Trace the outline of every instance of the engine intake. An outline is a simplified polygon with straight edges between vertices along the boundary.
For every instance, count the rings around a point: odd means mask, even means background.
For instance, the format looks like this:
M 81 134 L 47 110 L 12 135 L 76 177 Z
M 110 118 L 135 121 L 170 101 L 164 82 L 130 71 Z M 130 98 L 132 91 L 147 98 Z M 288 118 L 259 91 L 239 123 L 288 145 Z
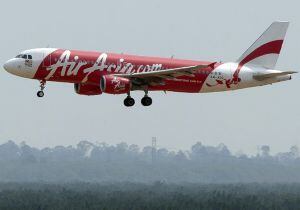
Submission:
M 131 86 L 132 86 L 131 82 L 129 79 L 115 76 L 111 75 L 105 75 L 104 77 L 103 75 L 100 81 L 100 88 L 102 92 L 109 94 L 123 94 L 127 93 L 131 90 Z

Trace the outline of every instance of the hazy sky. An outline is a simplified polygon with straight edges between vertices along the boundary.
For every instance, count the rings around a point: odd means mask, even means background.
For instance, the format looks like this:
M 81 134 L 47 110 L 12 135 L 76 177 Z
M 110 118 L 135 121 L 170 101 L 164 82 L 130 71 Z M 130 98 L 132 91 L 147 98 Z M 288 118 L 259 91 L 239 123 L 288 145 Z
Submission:
M 113 144 L 124 141 L 142 146 L 151 144 L 151 136 L 157 136 L 158 146 L 173 149 L 187 149 L 197 141 L 210 145 L 216 145 L 222 142 L 229 146 L 233 151 L 256 152 L 257 146 L 266 144 L 271 145 L 273 152 L 286 151 L 292 145 L 300 145 L 300 101 L 299 97 L 300 87 L 299 74 L 291 81 L 258 88 L 229 92 L 206 94 L 158 93 L 149 93 L 154 101 L 153 106 L 146 108 L 141 106 L 139 101 L 144 94 L 140 92 L 132 93 L 137 105 L 130 109 L 123 107 L 124 95 L 119 96 L 105 95 L 90 97 L 76 95 L 71 84 L 55 83 L 47 83 L 46 97 L 42 99 L 35 97 L 39 85 L 38 81 L 19 78 L 9 74 L 1 68 L 0 77 L 1 108 L 0 113 L 0 144 L 12 139 L 17 142 L 25 141 L 29 144 L 39 147 L 62 145 L 74 145 L 83 140 Z M 287 20 L 291 22 L 284 48 L 277 67 L 283 70 L 300 70 L 300 14 L 298 1 L 265 1 L 257 0 L 247 1 L 198 1 L 167 0 L 87 1 L 9 1 L 1 1 L 0 21 L 2 28 L 0 43 L 0 60 L 1 64 L 21 51 L 26 49 L 50 46 L 59 48 L 78 49 L 168 57 L 174 54 L 176 58 L 216 61 L 235 61 L 274 20 Z

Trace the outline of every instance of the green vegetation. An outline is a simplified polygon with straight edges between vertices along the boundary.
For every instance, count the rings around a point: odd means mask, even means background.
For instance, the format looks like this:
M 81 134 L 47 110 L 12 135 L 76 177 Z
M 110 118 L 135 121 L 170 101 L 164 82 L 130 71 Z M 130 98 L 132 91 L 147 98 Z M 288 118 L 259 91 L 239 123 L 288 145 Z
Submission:
M 300 203 L 300 184 L 278 184 L 274 185 L 268 184 L 245 184 L 223 185 L 208 185 L 194 184 L 171 185 L 159 182 L 150 185 L 129 183 L 103 184 L 88 184 L 80 183 L 53 185 L 55 184 L 0 184 L 0 209 L 46 209 L 107 209 L 111 210 L 118 209 L 128 209 L 132 210 L 137 209 L 205 209 L 207 210 L 228 209 L 232 210 L 237 209 L 299 209 Z
M 208 184 L 225 183 L 300 183 L 300 159 L 298 147 L 294 146 L 289 151 L 272 155 L 268 146 L 262 146 L 258 154 L 253 156 L 239 155 L 232 154 L 227 147 L 223 144 L 216 146 L 207 146 L 198 142 L 186 151 L 172 151 L 162 148 L 157 149 L 147 146 L 141 149 L 136 145 L 129 145 L 125 143 L 121 143 L 116 145 L 96 144 L 86 141 L 80 142 L 76 147 L 70 146 L 69 147 L 59 146 L 52 148 L 37 149 L 24 143 L 18 145 L 11 141 L 4 144 L 0 145 L 0 182 L 27 182 L 32 183 L 36 182 L 57 183 L 83 182 L 98 183 L 108 182 L 112 183 L 117 182 L 125 182 L 150 183 L 158 181 L 163 181 L 169 183 L 204 183 Z
M 38 149 L 25 144 L 17 145 L 11 141 L 0 145 L 0 210 L 13 209 L 39 209 L 43 210 L 62 209 L 105 209 L 109 210 L 120 209 L 173 209 L 203 209 L 207 210 L 230 209 L 299 209 L 300 203 L 300 157 L 298 147 L 294 146 L 287 152 L 271 155 L 269 146 L 262 146 L 256 156 L 236 155 L 232 154 L 224 144 L 215 147 L 207 146 L 197 143 L 187 151 L 172 151 L 162 148 L 145 147 L 141 149 L 136 145 L 128 145 L 124 142 L 114 146 L 103 144 L 95 144 L 85 141 L 80 143 L 75 147 L 68 147 L 58 146 L 54 148 Z

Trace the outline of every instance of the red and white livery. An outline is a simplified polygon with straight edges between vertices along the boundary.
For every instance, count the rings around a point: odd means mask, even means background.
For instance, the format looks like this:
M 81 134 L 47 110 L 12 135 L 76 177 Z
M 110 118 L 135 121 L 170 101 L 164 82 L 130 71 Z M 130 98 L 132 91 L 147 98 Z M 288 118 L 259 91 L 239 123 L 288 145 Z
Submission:
M 103 93 L 112 94 L 128 94 L 123 104 L 129 107 L 135 105 L 135 100 L 130 96 L 130 92 L 138 90 L 146 92 L 141 102 L 144 106 L 151 106 L 152 100 L 148 95 L 148 91 L 167 91 L 193 93 L 199 93 L 227 91 L 259 86 L 290 80 L 294 71 L 280 71 L 274 69 L 276 65 L 285 37 L 289 23 L 287 22 L 274 22 L 252 46 L 235 62 L 222 63 L 216 62 L 206 62 L 168 58 L 149 57 L 118 54 L 99 52 L 92 52 L 58 49 L 49 49 L 49 48 L 26 50 L 4 64 L 4 69 L 10 73 L 15 75 L 40 81 L 40 91 L 37 92 L 38 97 L 43 97 L 45 85 L 47 81 L 74 83 L 76 93 L 83 95 L 99 95 Z

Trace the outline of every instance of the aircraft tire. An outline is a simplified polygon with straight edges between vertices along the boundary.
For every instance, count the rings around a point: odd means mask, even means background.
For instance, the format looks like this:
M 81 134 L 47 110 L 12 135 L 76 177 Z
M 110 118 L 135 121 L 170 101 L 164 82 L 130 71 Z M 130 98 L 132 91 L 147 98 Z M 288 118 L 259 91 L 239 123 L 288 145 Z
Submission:
M 44 97 L 44 92 L 42 91 L 38 91 L 37 94 L 38 97 L 40 98 Z
M 135 100 L 133 98 L 129 97 L 128 97 L 124 100 L 124 104 L 126 107 L 130 107 L 134 106 L 135 102 Z
M 151 106 L 152 104 L 152 98 L 147 96 L 146 96 L 142 98 L 141 102 L 143 106 Z

